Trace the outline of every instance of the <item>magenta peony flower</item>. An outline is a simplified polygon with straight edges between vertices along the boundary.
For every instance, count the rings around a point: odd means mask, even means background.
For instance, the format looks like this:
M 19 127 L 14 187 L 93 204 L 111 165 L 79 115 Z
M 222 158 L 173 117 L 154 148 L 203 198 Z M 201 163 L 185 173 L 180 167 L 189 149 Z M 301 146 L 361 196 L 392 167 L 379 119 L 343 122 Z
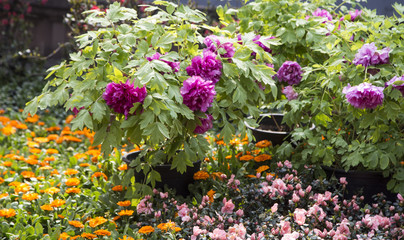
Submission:
M 314 16 L 327 18 L 330 21 L 332 21 L 332 15 L 326 10 L 318 8 L 319 9 L 317 9 L 311 14 Z
M 200 117 L 201 125 L 196 126 L 194 133 L 198 134 L 202 134 L 206 132 L 211 129 L 213 125 L 212 123 L 213 119 L 212 115 L 208 114 L 206 114 L 206 118 L 203 119 L 201 118 Z
M 193 76 L 199 76 L 206 80 L 206 81 L 210 81 L 214 83 L 214 84 L 219 81 L 222 73 L 221 71 L 222 67 L 222 64 L 220 60 L 216 59 L 216 54 L 206 49 L 203 53 L 203 57 L 199 56 L 194 57 L 191 62 L 191 65 L 186 68 L 188 75 Z
M 279 69 L 277 73 L 277 76 L 280 82 L 285 82 L 291 85 L 299 84 L 302 78 L 303 73 L 300 66 L 297 62 L 289 61 L 285 61 Z
M 164 62 L 168 64 L 172 69 L 174 72 L 178 72 L 180 68 L 180 62 L 173 62 L 165 60 L 160 59 L 161 56 L 163 56 L 159 53 L 157 52 L 151 57 L 150 57 L 145 58 L 149 61 L 155 60 L 159 60 Z
M 189 78 L 183 82 L 183 86 L 180 90 L 181 94 L 183 98 L 183 103 L 187 106 L 194 111 L 198 111 L 206 112 L 211 105 L 216 94 L 214 87 L 211 81 L 206 81 L 198 76 L 194 76 Z
M 384 97 L 383 91 L 384 87 L 376 87 L 369 83 L 365 82 L 353 87 L 350 86 L 350 84 L 344 88 L 342 92 L 345 94 L 347 99 L 350 104 L 356 108 L 365 109 L 371 109 L 377 107 L 378 105 L 382 105 Z
M 395 85 L 394 82 L 399 81 L 404 81 L 404 75 L 400 77 L 394 76 L 396 77 L 394 77 L 389 81 L 385 83 L 385 87 L 387 87 L 391 85 L 394 88 L 400 91 L 404 97 L 404 83 L 400 85 Z
M 379 51 L 376 51 L 371 58 L 371 62 L 370 62 L 372 65 L 387 64 L 389 63 L 389 56 L 390 48 L 386 47 Z
M 375 53 L 377 49 L 377 48 L 374 43 L 367 44 L 369 43 L 365 44 L 360 48 L 356 54 L 354 59 L 353 62 L 356 65 L 362 64 L 365 68 L 371 64 L 371 59 L 372 57 Z
M 235 50 L 233 46 L 233 43 L 229 42 L 221 43 L 218 37 L 214 35 L 209 35 L 211 36 L 207 36 L 203 42 L 206 46 L 207 51 L 216 52 L 217 49 L 222 48 L 227 51 L 226 52 L 226 53 L 219 55 L 223 58 L 232 58 L 234 55 Z
M 351 15 L 351 21 L 353 21 L 357 18 L 361 16 L 362 12 L 362 10 L 360 10 L 356 9 L 355 12 L 353 12 L 349 11 L 350 17 Z
M 253 39 L 253 42 L 262 48 L 265 52 L 272 53 L 272 50 L 266 46 L 260 41 L 259 41 L 261 37 L 262 36 L 258 35 Z M 270 36 L 272 37 L 267 38 L 266 40 L 272 39 L 276 37 Z
M 142 103 L 145 98 L 147 94 L 146 87 L 138 88 L 140 87 L 134 88 L 133 83 L 132 85 L 128 79 L 125 83 L 115 83 L 113 82 L 108 84 L 104 93 L 103 94 L 103 98 L 108 106 L 112 108 L 115 112 L 123 114 L 128 118 L 130 110 L 132 108 L 134 103 L 138 102 Z
M 284 93 L 285 95 L 289 101 L 294 100 L 292 99 L 297 99 L 298 97 L 298 95 L 294 90 L 292 86 L 286 86 L 282 91 L 283 95 Z

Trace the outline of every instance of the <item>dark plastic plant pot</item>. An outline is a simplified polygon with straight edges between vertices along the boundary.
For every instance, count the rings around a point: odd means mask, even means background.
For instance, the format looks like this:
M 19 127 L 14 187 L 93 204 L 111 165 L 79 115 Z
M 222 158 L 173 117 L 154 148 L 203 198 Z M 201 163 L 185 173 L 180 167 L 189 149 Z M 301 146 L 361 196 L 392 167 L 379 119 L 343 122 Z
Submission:
M 194 182 L 193 175 L 200 170 L 201 160 L 193 163 L 193 167 L 188 166 L 186 171 L 182 174 L 175 169 L 171 169 L 171 164 L 164 164 L 155 166 L 154 169 L 156 171 L 161 175 L 161 182 L 156 182 L 156 188 L 163 190 L 165 185 L 170 188 L 175 189 L 177 195 L 181 195 L 185 197 L 190 195 L 189 191 L 188 186 Z M 131 161 L 135 159 L 141 151 L 133 152 L 127 154 L 121 159 L 130 166 Z M 145 182 L 145 177 L 142 171 L 137 173 L 136 170 L 134 175 L 136 182 Z
M 284 141 L 288 141 L 289 142 L 291 140 L 290 131 L 280 131 L 268 130 L 263 127 L 266 126 L 276 126 L 276 122 L 280 127 L 282 122 L 284 114 L 280 113 L 270 113 L 268 114 L 261 114 L 258 123 L 263 129 L 251 127 L 248 123 L 245 123 L 247 128 L 251 130 L 256 142 L 262 141 L 263 140 L 267 140 L 272 142 L 272 145 L 281 145 Z
M 395 201 L 397 195 L 387 189 L 387 184 L 390 179 L 384 177 L 381 171 L 362 171 L 350 170 L 347 172 L 344 170 L 325 166 L 321 166 L 326 173 L 329 180 L 333 175 L 339 180 L 341 177 L 345 177 L 348 183 L 346 187 L 346 191 L 344 194 L 344 198 L 349 199 L 354 195 L 364 195 L 364 202 L 369 204 L 373 203 L 372 195 L 373 196 L 379 193 L 383 193 L 386 197 L 386 200 Z

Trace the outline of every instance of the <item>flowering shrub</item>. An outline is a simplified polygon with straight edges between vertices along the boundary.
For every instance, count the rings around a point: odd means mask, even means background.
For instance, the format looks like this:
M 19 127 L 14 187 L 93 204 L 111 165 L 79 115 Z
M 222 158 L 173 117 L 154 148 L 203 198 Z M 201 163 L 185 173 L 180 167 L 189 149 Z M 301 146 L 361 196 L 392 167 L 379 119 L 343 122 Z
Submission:
M 345 169 L 363 169 L 383 172 L 390 180 L 388 188 L 396 192 L 404 193 L 404 152 L 401 147 L 404 143 L 403 126 L 404 101 L 399 89 L 403 82 L 398 80 L 403 74 L 404 65 L 401 60 L 402 43 L 398 41 L 403 30 L 403 6 L 397 3 L 393 6 L 397 12 L 397 16 L 390 17 L 380 16 L 367 9 L 349 9 L 345 6 L 328 1 L 318 1 L 310 3 L 296 0 L 286 1 L 258 1 L 232 11 L 225 11 L 221 8 L 218 9 L 220 19 L 229 31 L 234 30 L 242 33 L 253 31 L 258 35 L 274 36 L 275 38 L 261 41 L 271 45 L 271 52 L 278 88 L 278 98 L 263 104 L 263 108 L 280 109 L 285 113 L 284 122 L 291 126 L 301 126 L 293 128 L 292 143 L 286 143 L 277 149 L 277 153 L 292 160 L 296 167 L 302 167 L 306 164 L 326 165 Z M 354 1 L 344 1 L 355 7 Z M 309 129 L 314 125 L 315 130 Z

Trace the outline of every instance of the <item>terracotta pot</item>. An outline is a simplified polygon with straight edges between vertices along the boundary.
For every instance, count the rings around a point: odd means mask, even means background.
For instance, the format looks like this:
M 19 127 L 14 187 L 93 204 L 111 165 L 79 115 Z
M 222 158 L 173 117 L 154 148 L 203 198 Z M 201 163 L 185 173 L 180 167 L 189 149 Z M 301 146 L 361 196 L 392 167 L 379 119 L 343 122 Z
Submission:
M 168 187 L 176 190 L 176 195 L 181 195 L 185 197 L 191 194 L 189 193 L 188 185 L 194 182 L 193 176 L 196 172 L 200 170 L 201 162 L 200 160 L 193 163 L 193 167 L 188 166 L 186 171 L 182 174 L 175 169 L 171 169 L 171 164 L 164 164 L 155 166 L 154 169 L 156 171 L 161 175 L 161 182 L 156 182 L 156 188 L 164 190 L 164 184 Z M 140 151 L 132 152 L 125 155 L 122 159 L 129 166 L 132 160 L 136 159 Z M 136 182 L 144 182 L 145 178 L 143 172 L 136 172 L 136 170 L 134 174 Z
M 344 194 L 344 198 L 349 199 L 354 195 L 364 195 L 364 202 L 369 204 L 373 202 L 372 196 L 382 192 L 386 197 L 387 200 L 394 201 L 396 200 L 396 195 L 387 189 L 387 184 L 390 179 L 384 177 L 381 171 L 362 171 L 350 170 L 347 172 L 342 169 L 338 169 L 325 166 L 321 166 L 326 173 L 328 179 L 334 176 L 338 179 L 345 177 L 348 183 L 346 187 L 346 191 Z
M 258 142 L 263 140 L 267 140 L 272 142 L 272 145 L 280 145 L 285 141 L 289 141 L 291 140 L 290 131 L 280 131 L 265 129 L 264 125 L 265 126 L 286 126 L 281 124 L 283 119 L 284 114 L 280 113 L 271 113 L 267 114 L 261 114 L 258 123 L 261 126 L 258 128 L 254 128 L 249 125 L 246 123 L 247 128 L 251 129 L 252 133 L 255 138 L 255 141 Z

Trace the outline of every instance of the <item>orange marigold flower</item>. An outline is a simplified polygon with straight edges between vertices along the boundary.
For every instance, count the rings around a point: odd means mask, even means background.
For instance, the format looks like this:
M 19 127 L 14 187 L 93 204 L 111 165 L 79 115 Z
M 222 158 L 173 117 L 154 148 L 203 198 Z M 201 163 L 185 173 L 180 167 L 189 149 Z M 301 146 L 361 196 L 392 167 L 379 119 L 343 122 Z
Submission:
M 93 180 L 93 178 L 97 177 L 97 178 L 102 176 L 107 182 L 108 178 L 104 173 L 100 172 L 96 172 L 91 176 L 91 180 Z
M 49 142 L 49 139 L 46 137 L 35 137 L 34 140 L 35 142 L 40 143 L 45 143 Z
M 27 122 L 34 123 L 38 121 L 39 120 L 39 116 L 36 114 L 33 116 L 29 115 L 25 120 Z
M 31 141 L 27 141 L 27 144 L 29 148 L 38 148 L 39 146 L 39 144 L 35 142 Z
M 97 235 L 89 233 L 83 233 L 82 232 L 81 237 L 88 239 L 93 239 L 97 238 Z
M 251 178 L 256 178 L 256 175 L 253 175 L 249 174 L 247 175 L 246 176 L 246 177 Z
M 15 191 L 16 195 L 17 194 L 20 192 L 24 193 L 29 191 L 31 187 L 26 183 L 22 183 L 16 187 L 14 191 Z
M 0 184 L 2 184 L 5 180 L 1 177 L 0 178 Z
M 6 125 L 4 128 L 0 129 L 3 135 L 8 136 L 14 134 L 16 132 L 16 128 L 15 128 L 10 125 Z
M 66 175 L 73 175 L 78 173 L 79 171 L 75 169 L 68 169 L 63 173 Z
M 23 200 L 32 201 L 38 199 L 39 199 L 39 194 L 35 193 L 27 193 L 23 195 L 22 198 Z
M 54 169 L 51 173 L 51 175 L 59 175 L 59 171 L 58 173 L 57 169 Z
M 60 152 L 56 149 L 47 149 L 46 152 L 48 154 L 57 154 Z
M 88 157 L 88 155 L 84 153 L 78 153 L 73 156 L 77 159 L 82 159 L 80 158 L 87 159 Z
M 7 193 L 3 193 L 1 194 L 0 195 L 0 199 L 4 198 L 10 195 Z
M 209 173 L 208 173 L 205 171 L 201 170 L 197 172 L 193 175 L 193 179 L 196 180 L 205 180 L 209 178 L 210 177 Z
M 36 177 L 36 179 L 40 181 L 45 180 L 45 176 L 40 176 Z
M 131 201 L 129 200 L 125 201 L 120 201 L 116 204 L 122 207 L 126 207 L 131 206 Z
M 46 127 L 46 131 L 50 132 L 53 131 L 58 131 L 62 129 L 58 126 L 52 126 L 47 128 Z
M 241 161 L 249 161 L 255 158 L 251 155 L 244 155 L 239 158 Z
M 22 171 L 21 174 L 23 177 L 24 178 L 35 178 L 35 173 L 31 171 Z
M 60 214 L 57 215 L 57 216 L 62 219 L 63 219 L 65 218 L 66 217 Z
M 111 234 L 111 232 L 107 230 L 101 229 L 94 231 L 95 234 L 101 236 L 110 236 Z
M 154 232 L 155 229 L 151 226 L 145 226 L 141 227 L 138 231 L 138 233 L 143 234 L 148 234 Z
M 265 165 L 261 166 L 256 170 L 259 174 L 260 173 L 269 169 L 269 166 Z
M 88 163 L 82 163 L 78 165 L 81 167 L 88 167 L 91 165 Z
M 51 141 L 54 141 L 58 139 L 59 137 L 59 135 L 55 134 L 50 134 L 46 137 Z
M 176 227 L 176 223 L 175 222 L 171 222 L 171 219 L 170 221 L 166 223 L 162 223 L 157 226 L 157 228 L 158 228 L 163 231 L 168 231 L 175 230 L 176 232 L 181 230 L 181 228 Z
M 41 149 L 37 148 L 29 148 L 29 152 L 35 154 L 37 154 L 41 153 Z
M 64 232 L 60 234 L 58 240 L 64 240 L 71 239 L 71 236 L 69 235 L 65 232 Z
M 66 180 L 65 184 L 68 186 L 78 186 L 80 184 L 80 180 L 77 178 L 70 178 Z
M 50 170 L 54 169 L 50 166 L 42 166 L 44 167 L 40 167 L 39 170 Z
M 214 201 L 214 194 L 217 192 L 212 189 L 207 192 L 207 196 L 209 197 L 209 202 L 213 203 Z
M 45 211 L 52 211 L 53 209 L 53 207 L 49 204 L 44 204 L 46 205 L 42 205 L 40 208 Z
M 0 209 L 0 217 L 10 218 L 15 216 L 16 215 L 16 211 L 13 209 Z
M 118 215 L 123 216 L 130 216 L 135 212 L 132 210 L 121 210 L 118 214 Z
M 51 206 L 56 208 L 59 207 L 60 207 L 65 204 L 66 201 L 65 200 L 57 199 L 53 201 L 50 203 Z
M 52 194 L 50 195 L 55 194 L 61 191 L 60 190 L 60 189 L 55 187 L 51 187 L 44 190 L 44 192 L 48 194 Z
M 128 168 L 127 164 L 123 164 L 119 166 L 118 169 L 118 170 L 123 171 L 127 170 Z
M 68 142 L 82 142 L 82 139 L 72 136 L 64 136 L 64 140 Z
M 84 224 L 79 221 L 72 220 L 74 221 L 69 221 L 68 223 L 73 226 L 79 228 L 84 228 Z
M 321 139 L 322 141 L 326 139 L 325 138 L 322 134 L 321 136 Z
M 259 162 L 268 161 L 266 160 L 271 160 L 272 158 L 272 156 L 267 154 L 263 154 L 259 155 L 255 157 L 254 156 L 254 161 Z
M 124 238 L 119 238 L 119 240 L 136 240 L 134 238 L 130 237 L 129 237 L 125 235 L 125 236 L 122 237 Z M 142 239 L 141 238 L 141 240 L 142 240 Z
M 8 161 L 6 161 L 1 164 L 6 167 L 11 167 L 12 166 L 12 162 Z
M 267 140 L 263 140 L 258 142 L 255 144 L 256 147 L 261 148 L 265 148 L 271 145 L 271 142 Z
M 45 157 L 43 161 L 49 162 L 54 161 L 56 160 L 54 156 L 49 156 L 51 157 Z
M 123 186 L 122 185 L 118 185 L 111 188 L 113 189 L 111 190 L 116 191 L 123 191 Z
M 32 165 L 36 165 L 40 162 L 36 159 L 32 158 L 29 158 L 25 160 L 26 163 Z
M 81 189 L 77 188 L 68 188 L 67 190 L 66 188 L 66 193 L 71 194 L 72 193 L 73 194 L 77 194 L 81 192 Z
M 103 217 L 95 217 L 97 218 L 90 219 L 89 222 L 90 227 L 94 228 L 98 226 L 104 224 L 102 223 L 108 222 L 106 221 L 108 220 Z

